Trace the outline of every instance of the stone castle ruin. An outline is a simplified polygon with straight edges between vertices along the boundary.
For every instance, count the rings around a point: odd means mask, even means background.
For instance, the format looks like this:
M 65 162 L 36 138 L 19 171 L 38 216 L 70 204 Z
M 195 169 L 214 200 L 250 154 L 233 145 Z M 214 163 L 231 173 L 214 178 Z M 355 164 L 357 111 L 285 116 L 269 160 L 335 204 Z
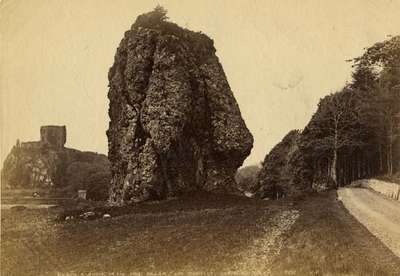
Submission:
M 42 126 L 40 129 L 40 141 L 42 145 L 46 145 L 54 148 L 55 149 L 61 150 L 63 149 L 66 142 L 66 127 L 64 126 Z
M 1 173 L 2 187 L 11 189 L 20 188 L 28 189 L 43 188 L 47 189 L 54 188 L 60 188 L 75 195 L 79 189 L 90 189 L 89 185 L 94 185 L 101 186 L 102 193 L 106 196 L 110 180 L 109 171 L 109 164 L 107 156 L 91 152 L 82 152 L 78 150 L 65 147 L 66 139 L 66 126 L 58 126 L 51 125 L 40 127 L 40 140 L 36 141 L 20 142 L 19 140 L 5 159 Z
M 45 147 L 49 147 L 55 150 L 60 150 L 64 149 L 64 146 L 66 142 L 66 126 L 56 126 L 52 125 L 50 126 L 42 126 L 40 129 L 40 141 L 20 142 L 18 138 L 15 146 L 18 148 L 29 149 L 39 149 Z
M 40 129 L 40 141 L 19 142 L 19 139 L 6 159 L 2 171 L 2 183 L 9 188 L 17 186 L 28 187 L 51 187 L 55 185 L 56 164 L 58 160 L 58 152 L 63 151 L 66 140 L 66 126 L 42 126 Z
M 166 21 L 165 11 L 158 7 L 155 11 L 139 16 L 131 28 L 125 34 L 116 52 L 114 63 L 109 72 L 109 90 L 108 97 L 110 101 L 109 111 L 110 121 L 107 133 L 108 137 L 112 177 L 110 195 L 110 202 L 116 204 L 153 199 L 160 199 L 189 191 L 198 190 L 221 192 L 235 192 L 234 176 L 237 169 L 250 153 L 253 143 L 253 138 L 241 116 L 240 110 L 228 83 L 223 68 L 215 54 L 216 50 L 212 40 L 204 34 L 193 32 Z

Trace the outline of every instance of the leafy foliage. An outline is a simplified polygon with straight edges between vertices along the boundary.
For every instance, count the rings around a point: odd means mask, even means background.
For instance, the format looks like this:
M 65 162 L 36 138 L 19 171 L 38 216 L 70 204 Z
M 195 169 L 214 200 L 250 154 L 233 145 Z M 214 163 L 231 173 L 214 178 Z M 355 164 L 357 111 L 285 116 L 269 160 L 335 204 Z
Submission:
M 179 39 L 183 39 L 190 44 L 190 50 L 197 54 L 194 54 L 199 57 L 197 63 L 201 64 L 210 54 L 209 48 L 214 50 L 213 41 L 209 37 L 204 34 L 200 32 L 196 32 L 183 28 L 176 24 L 172 22 L 168 21 L 167 10 L 162 7 L 158 5 L 153 11 L 138 16 L 135 22 L 132 26 L 132 30 L 143 28 L 155 30 L 160 33 L 164 35 L 170 35 L 174 37 Z
M 342 89 L 321 99 L 316 112 L 299 136 L 297 143 L 298 148 L 295 153 L 289 156 L 286 144 L 289 134 L 268 154 L 264 162 L 262 171 L 259 175 L 260 190 L 276 189 L 289 178 L 291 185 L 306 187 L 310 182 L 314 190 L 318 190 L 345 185 L 354 180 L 383 174 L 392 175 L 400 170 L 400 35 L 367 48 L 363 55 L 352 60 L 354 68 L 353 81 Z M 281 174 L 291 163 L 291 169 L 286 171 L 288 175 Z
M 258 175 L 257 192 L 258 196 L 263 197 L 267 197 L 276 199 L 286 195 L 296 196 L 304 190 L 307 190 L 307 186 L 303 186 L 303 183 L 297 183 L 295 176 L 303 174 L 296 168 L 300 168 L 303 161 L 302 157 L 298 151 L 298 141 L 300 137 L 300 130 L 292 130 L 284 137 L 282 141 L 275 146 L 266 156 L 262 164 L 262 169 Z
M 325 182 L 332 181 L 338 186 L 347 184 L 355 179 L 387 173 L 391 174 L 400 168 L 398 161 L 399 156 L 400 112 L 400 55 L 400 37 L 398 36 L 369 47 L 361 57 L 353 59 L 354 65 L 353 81 L 341 90 L 320 100 L 318 109 L 303 132 L 302 136 L 303 152 L 307 157 L 310 169 L 314 172 L 311 181 L 315 182 L 317 178 L 322 178 Z
M 158 4 L 155 9 L 152 11 L 148 13 L 138 16 L 138 17 L 135 24 L 138 25 L 145 27 L 152 26 L 158 26 L 165 22 L 168 19 L 167 14 L 167 10 Z
M 67 181 L 66 185 L 67 189 L 65 189 L 69 191 L 75 195 L 77 190 L 82 189 L 87 190 L 87 198 L 95 200 L 106 200 L 108 196 L 108 192 L 109 184 L 111 177 L 110 171 L 107 163 L 94 163 L 78 161 L 69 165 L 65 173 Z

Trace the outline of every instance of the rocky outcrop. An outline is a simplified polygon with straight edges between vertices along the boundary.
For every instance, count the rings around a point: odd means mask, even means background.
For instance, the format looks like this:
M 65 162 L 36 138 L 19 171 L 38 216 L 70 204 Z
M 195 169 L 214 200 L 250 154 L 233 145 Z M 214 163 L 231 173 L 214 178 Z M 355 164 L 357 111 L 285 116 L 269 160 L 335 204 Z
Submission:
M 310 187 L 302 181 L 303 177 L 301 175 L 303 171 L 303 162 L 301 154 L 299 150 L 298 145 L 301 134 L 298 130 L 292 130 L 267 154 L 262 164 L 262 168 L 258 174 L 258 179 L 254 191 L 258 197 L 276 199 L 286 196 L 298 196 L 310 191 Z
M 66 136 L 66 131 L 65 127 L 51 126 L 51 127 L 41 127 L 41 141 L 16 143 L 6 158 L 1 172 L 2 188 L 15 189 L 44 189 L 61 191 L 65 196 L 76 195 L 77 189 L 85 189 L 88 193 L 88 198 L 97 199 L 106 199 L 108 192 L 110 176 L 109 162 L 107 156 L 91 152 L 84 152 L 77 150 L 64 147 Z
M 58 157 L 56 152 L 50 149 L 43 149 L 40 143 L 35 144 L 31 143 L 26 144 L 27 146 L 23 142 L 22 146 L 15 145 L 4 161 L 2 172 L 2 185 L 8 188 L 36 188 L 53 187 L 57 173 L 55 164 L 58 164 Z
M 160 8 L 152 12 L 139 16 L 131 28 L 125 34 L 117 50 L 114 63 L 109 72 L 109 90 L 108 97 L 110 101 L 109 113 L 110 121 L 107 133 L 109 142 L 109 158 L 111 162 L 112 180 L 110 194 L 110 201 L 115 204 L 165 197 L 187 191 L 200 189 L 209 191 L 234 192 L 234 173 L 251 151 L 253 139 L 243 120 L 237 103 L 230 88 L 222 67 L 217 58 L 212 40 L 205 35 L 187 30 L 165 20 L 165 12 Z

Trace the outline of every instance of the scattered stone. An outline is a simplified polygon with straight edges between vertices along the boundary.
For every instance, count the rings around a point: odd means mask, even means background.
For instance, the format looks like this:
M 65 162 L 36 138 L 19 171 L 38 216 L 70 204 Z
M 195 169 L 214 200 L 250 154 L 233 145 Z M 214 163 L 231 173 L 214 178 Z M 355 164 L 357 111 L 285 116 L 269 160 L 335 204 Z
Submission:
M 17 211 L 22 211 L 28 208 L 26 206 L 18 205 L 17 206 L 13 206 L 9 209 Z
M 255 195 L 256 194 L 246 191 L 245 190 L 244 195 L 249 198 L 253 198 Z
M 103 218 L 111 218 L 111 215 L 106 213 L 106 214 L 103 215 Z
M 65 219 L 65 221 L 73 220 L 74 218 L 74 216 L 66 216 Z
M 79 217 L 85 219 L 91 218 L 95 216 L 95 213 L 93 211 L 89 211 L 87 212 L 86 212 L 80 215 Z

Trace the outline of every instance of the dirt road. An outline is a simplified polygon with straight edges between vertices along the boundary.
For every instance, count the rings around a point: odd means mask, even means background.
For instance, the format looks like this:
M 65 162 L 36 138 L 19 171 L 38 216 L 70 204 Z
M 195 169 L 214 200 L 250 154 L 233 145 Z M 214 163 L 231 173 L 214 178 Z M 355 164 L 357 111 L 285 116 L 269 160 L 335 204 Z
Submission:
M 241 260 L 234 266 L 235 270 L 230 271 L 231 274 L 236 275 L 271 275 L 270 267 L 275 258 L 278 256 L 283 246 L 284 240 L 284 235 L 289 231 L 300 215 L 299 210 L 286 210 L 277 214 L 269 220 L 262 222 L 263 221 L 257 222 L 264 226 L 265 234 L 259 238 L 254 240 L 247 250 L 240 252 L 239 256 Z
M 393 200 L 371 190 L 363 188 L 343 188 L 338 191 L 339 198 L 352 215 L 356 218 L 374 235 L 378 238 L 396 255 L 400 258 L 400 202 Z

